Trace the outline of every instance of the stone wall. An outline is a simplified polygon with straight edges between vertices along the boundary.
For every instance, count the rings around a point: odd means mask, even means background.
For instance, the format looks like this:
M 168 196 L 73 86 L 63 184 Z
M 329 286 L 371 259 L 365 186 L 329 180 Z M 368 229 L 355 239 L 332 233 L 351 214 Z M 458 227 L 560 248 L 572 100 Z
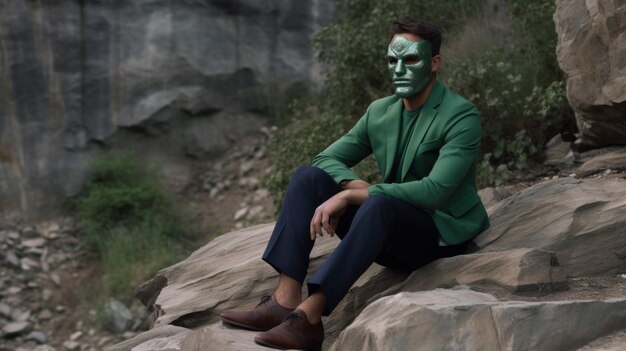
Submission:
M 334 1 L 310 0 L 297 1 L 211 0 L 55 1 L 6 0 L 0 3 L 0 210 L 18 209 L 32 216 L 39 216 L 57 208 L 66 197 L 76 194 L 83 184 L 86 164 L 101 149 L 131 148 L 149 158 L 177 162 L 184 158 L 203 159 L 224 151 L 243 135 L 256 131 L 267 121 L 265 117 L 279 101 L 320 86 L 320 66 L 315 62 L 312 40 L 315 31 L 330 21 L 334 12 Z
M 626 145 L 626 2 L 619 0 L 556 0 L 557 6 L 554 18 L 559 39 L 557 49 L 559 65 L 567 76 L 567 93 L 568 99 L 575 112 L 582 143 L 594 147 L 610 145 Z

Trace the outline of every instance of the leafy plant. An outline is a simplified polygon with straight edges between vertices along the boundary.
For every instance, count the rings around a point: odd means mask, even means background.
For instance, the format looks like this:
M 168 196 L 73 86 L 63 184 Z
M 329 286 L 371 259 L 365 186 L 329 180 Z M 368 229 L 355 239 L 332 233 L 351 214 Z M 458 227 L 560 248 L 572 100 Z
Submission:
M 187 232 L 183 219 L 182 211 L 174 205 L 174 200 L 163 188 L 160 182 L 158 165 L 142 162 L 130 152 L 103 154 L 89 163 L 86 192 L 75 201 L 86 234 L 85 239 L 89 247 L 98 254 L 104 268 L 102 284 L 106 293 L 123 299 L 128 297 L 136 285 L 158 270 L 180 258 L 184 250 L 184 237 Z

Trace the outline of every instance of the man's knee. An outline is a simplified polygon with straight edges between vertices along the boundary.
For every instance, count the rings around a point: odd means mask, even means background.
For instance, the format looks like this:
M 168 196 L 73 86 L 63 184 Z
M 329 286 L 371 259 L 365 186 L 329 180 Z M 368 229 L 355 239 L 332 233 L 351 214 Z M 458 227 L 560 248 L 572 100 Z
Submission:
M 293 185 L 308 184 L 317 180 L 321 178 L 328 178 L 330 177 L 326 172 L 319 168 L 310 166 L 303 166 L 296 169 L 291 178 L 291 182 Z

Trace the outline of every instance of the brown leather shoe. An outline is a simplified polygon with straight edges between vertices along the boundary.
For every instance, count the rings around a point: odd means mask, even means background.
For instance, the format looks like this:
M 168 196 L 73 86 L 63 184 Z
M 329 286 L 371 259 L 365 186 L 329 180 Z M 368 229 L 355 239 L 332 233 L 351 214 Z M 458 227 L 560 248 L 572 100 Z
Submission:
M 262 297 L 260 302 L 254 310 L 246 311 L 226 311 L 220 314 L 223 323 L 257 331 L 266 331 L 271 329 L 280 324 L 283 318 L 293 311 L 293 308 L 287 308 L 280 305 L 277 301 L 274 296 L 266 295 Z
M 285 350 L 288 349 L 305 350 L 320 351 L 324 337 L 324 330 L 322 322 L 315 324 L 311 324 L 308 320 L 305 313 L 301 309 L 297 309 L 284 318 L 281 324 L 266 332 L 258 334 L 255 338 L 255 343 L 268 347 Z

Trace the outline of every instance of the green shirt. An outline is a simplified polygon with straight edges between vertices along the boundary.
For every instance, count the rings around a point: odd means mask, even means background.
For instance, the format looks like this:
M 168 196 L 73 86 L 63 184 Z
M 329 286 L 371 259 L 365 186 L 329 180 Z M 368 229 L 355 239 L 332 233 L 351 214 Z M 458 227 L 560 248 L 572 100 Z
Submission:
M 422 108 L 420 107 L 413 110 L 406 110 L 404 107 L 401 116 L 401 127 L 399 131 L 398 139 L 399 141 L 393 168 L 394 176 L 393 178 L 395 183 L 400 183 L 402 173 L 398 166 L 403 164 L 407 148 L 408 142 L 410 140 L 413 133 L 414 127 Z

